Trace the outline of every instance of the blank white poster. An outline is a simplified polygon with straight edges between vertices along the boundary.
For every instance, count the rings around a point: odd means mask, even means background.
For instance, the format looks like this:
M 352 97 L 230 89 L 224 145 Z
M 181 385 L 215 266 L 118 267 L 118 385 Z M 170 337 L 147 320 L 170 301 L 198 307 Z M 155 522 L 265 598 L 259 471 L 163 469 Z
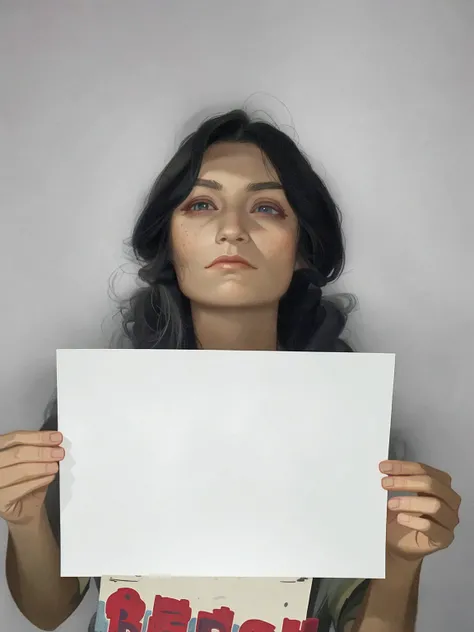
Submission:
M 62 576 L 151 575 L 191 577 L 385 577 L 386 496 L 377 464 L 388 457 L 395 357 L 391 354 L 170 350 L 57 350 L 59 430 L 65 435 L 66 456 L 60 467 L 61 535 L 61 572 Z

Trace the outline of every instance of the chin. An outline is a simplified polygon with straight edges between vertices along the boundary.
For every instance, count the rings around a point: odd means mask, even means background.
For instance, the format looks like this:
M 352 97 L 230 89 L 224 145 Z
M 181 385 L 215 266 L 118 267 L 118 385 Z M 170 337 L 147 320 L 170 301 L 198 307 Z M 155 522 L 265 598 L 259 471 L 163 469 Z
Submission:
M 198 304 L 205 305 L 212 308 L 230 309 L 241 308 L 249 308 L 262 307 L 266 305 L 277 305 L 279 301 L 280 297 L 259 295 L 248 292 L 228 292 L 220 294 L 216 294 L 206 297 L 194 297 L 190 299 Z
M 286 291 L 287 287 L 280 283 L 269 288 L 269 284 L 257 284 L 226 282 L 227 283 L 215 284 L 211 287 L 198 286 L 197 282 L 194 288 L 186 287 L 180 288 L 190 301 L 209 308 L 246 308 L 278 305 L 279 301 Z M 200 292 L 195 292 L 198 287 Z

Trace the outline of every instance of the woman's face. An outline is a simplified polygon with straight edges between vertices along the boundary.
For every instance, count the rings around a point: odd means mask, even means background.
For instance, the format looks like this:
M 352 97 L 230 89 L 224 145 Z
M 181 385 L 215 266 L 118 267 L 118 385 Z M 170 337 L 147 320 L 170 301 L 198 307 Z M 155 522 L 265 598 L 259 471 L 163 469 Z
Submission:
M 250 307 L 277 304 L 289 286 L 295 267 L 298 226 L 297 219 L 288 202 L 275 172 L 259 148 L 251 144 L 223 142 L 212 145 L 205 153 L 198 179 L 190 195 L 173 213 L 171 224 L 171 239 L 174 265 L 181 291 L 193 302 L 210 307 Z M 214 264 L 218 257 L 242 257 L 248 264 L 223 260 Z

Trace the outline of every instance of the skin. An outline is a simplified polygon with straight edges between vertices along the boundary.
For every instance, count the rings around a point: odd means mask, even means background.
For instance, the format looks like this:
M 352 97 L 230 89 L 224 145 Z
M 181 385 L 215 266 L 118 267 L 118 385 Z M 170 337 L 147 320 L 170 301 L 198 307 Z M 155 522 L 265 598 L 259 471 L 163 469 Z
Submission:
M 203 348 L 224 349 L 276 349 L 276 326 L 279 301 L 289 286 L 296 264 L 296 247 L 298 231 L 298 222 L 272 167 L 257 147 L 247 144 L 220 143 L 213 146 L 206 153 L 199 176 L 201 181 L 174 213 L 171 222 L 171 235 L 173 250 L 173 261 L 181 290 L 191 301 L 193 320 L 197 338 Z M 225 254 L 242 256 L 252 264 L 253 268 L 206 268 L 217 257 Z M 273 188 L 251 191 L 250 186 L 264 183 Z
M 194 326 L 199 345 L 204 349 L 238 349 L 277 350 L 277 313 L 279 301 L 287 289 L 298 262 L 297 244 L 298 223 L 272 167 L 259 149 L 249 144 L 222 143 L 213 146 L 206 152 L 197 184 L 187 199 L 174 212 L 171 223 L 173 261 L 181 290 L 190 299 Z M 64 455 L 60 433 L 40 432 L 15 432 L 0 436 L 0 514 L 8 523 L 7 579 L 12 594 L 19 608 L 30 621 L 42 629 L 56 629 L 74 610 L 80 601 L 78 579 L 59 577 L 59 551 L 51 531 L 44 507 L 45 494 Z M 372 581 L 357 620 L 348 624 L 344 632 L 414 632 L 420 571 L 424 557 L 451 545 L 459 518 L 460 496 L 453 491 L 449 474 L 423 464 L 384 460 L 379 467 L 386 474 L 381 483 L 386 490 L 415 492 L 416 496 L 392 498 L 387 507 L 386 579 Z M 207 267 L 215 258 L 223 254 L 242 255 L 252 267 Z M 260 190 L 252 190 L 252 185 L 260 184 Z
M 388 501 L 387 518 L 386 580 L 372 580 L 366 599 L 355 623 L 348 624 L 345 632 L 415 632 L 419 582 L 422 563 L 425 557 L 451 545 L 454 539 L 454 531 L 459 522 L 460 497 L 452 488 L 450 475 L 420 462 L 385 461 L 380 463 L 380 471 L 388 475 L 381 480 L 384 489 L 394 492 L 411 492 L 418 495 L 394 497 Z
M 61 433 L 17 431 L 0 436 L 0 517 L 7 521 L 9 532 L 6 561 L 6 577 L 11 594 L 19 609 L 29 621 L 39 628 L 45 630 L 54 630 L 70 616 L 80 602 L 78 578 L 60 578 L 60 564 L 59 549 L 50 527 L 44 505 L 47 487 L 52 481 L 64 456 L 64 450 L 60 445 L 63 439 Z

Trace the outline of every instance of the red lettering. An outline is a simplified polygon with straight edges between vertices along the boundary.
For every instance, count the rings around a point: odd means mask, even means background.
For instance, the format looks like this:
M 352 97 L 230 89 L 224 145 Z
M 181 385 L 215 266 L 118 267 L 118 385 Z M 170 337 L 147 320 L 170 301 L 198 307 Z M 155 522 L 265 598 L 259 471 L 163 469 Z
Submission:
M 317 632 L 319 625 L 319 619 L 315 618 L 309 618 L 301 622 L 297 620 L 293 620 L 287 618 L 283 619 L 282 632 Z
M 166 598 L 156 594 L 152 614 L 149 619 L 147 632 L 186 632 L 187 627 L 191 617 L 191 610 L 188 600 L 180 600 L 172 598 Z
M 214 609 L 212 613 L 201 611 L 198 613 L 196 625 L 196 632 L 231 632 L 234 616 L 234 612 L 227 607 L 222 607 L 218 609 Z
M 105 607 L 105 612 L 106 616 L 109 620 L 108 632 L 140 632 L 142 627 L 142 621 L 146 607 L 145 603 L 141 598 L 138 592 L 130 588 L 120 588 L 108 597 Z
M 267 622 L 257 619 L 249 619 L 243 623 L 240 627 L 239 632 L 274 632 L 275 626 Z

